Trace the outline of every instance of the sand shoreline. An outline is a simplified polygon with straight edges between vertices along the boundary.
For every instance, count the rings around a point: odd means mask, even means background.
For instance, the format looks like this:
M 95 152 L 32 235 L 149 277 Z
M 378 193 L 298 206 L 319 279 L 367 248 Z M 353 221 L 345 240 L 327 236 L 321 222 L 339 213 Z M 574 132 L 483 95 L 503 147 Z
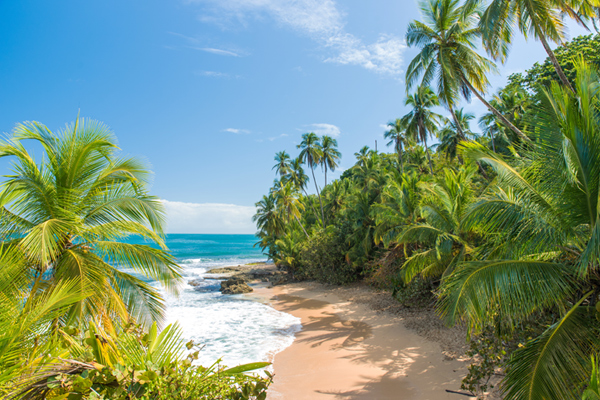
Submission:
M 302 328 L 292 345 L 276 355 L 274 361 L 275 380 L 269 391 L 268 400 L 288 399 L 301 400 L 315 399 L 374 400 L 400 399 L 405 400 L 468 399 L 473 397 L 450 393 L 445 390 L 460 391 L 461 380 L 467 374 L 467 362 L 457 357 L 464 353 L 464 332 L 458 329 L 449 329 L 429 317 L 424 321 L 404 315 L 383 311 L 387 307 L 394 307 L 393 303 L 373 306 L 372 301 L 390 295 L 379 294 L 363 286 L 336 288 L 309 282 L 303 282 L 271 287 L 256 287 L 253 296 L 260 296 L 276 309 L 301 318 Z M 432 335 L 428 340 L 419 330 Z M 407 329 L 408 322 L 416 326 Z

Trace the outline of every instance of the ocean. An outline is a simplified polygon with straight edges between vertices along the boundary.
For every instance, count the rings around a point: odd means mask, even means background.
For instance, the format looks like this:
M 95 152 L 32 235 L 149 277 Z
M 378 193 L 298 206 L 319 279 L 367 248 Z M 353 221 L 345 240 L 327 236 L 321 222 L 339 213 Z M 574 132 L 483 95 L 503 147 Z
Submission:
M 268 261 L 259 248 L 252 247 L 258 239 L 253 235 L 169 234 L 166 239 L 167 245 L 180 264 L 184 268 L 183 275 L 185 282 L 178 297 L 167 296 L 167 324 L 178 321 L 187 340 L 192 340 L 203 347 L 200 353 L 200 364 L 207 366 L 221 358 L 223 365 L 231 366 L 258 361 L 272 361 L 274 355 L 288 346 L 293 342 L 295 333 L 300 329 L 300 320 L 292 315 L 280 312 L 250 296 L 244 295 L 223 295 L 219 292 L 220 282 L 216 280 L 207 280 L 195 288 L 187 284 L 189 280 L 201 278 L 210 268 Z

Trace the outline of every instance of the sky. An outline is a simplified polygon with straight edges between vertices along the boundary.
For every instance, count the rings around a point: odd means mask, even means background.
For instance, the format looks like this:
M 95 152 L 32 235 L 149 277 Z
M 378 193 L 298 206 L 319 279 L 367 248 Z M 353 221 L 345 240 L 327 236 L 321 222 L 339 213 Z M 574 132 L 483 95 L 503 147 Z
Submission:
M 406 114 L 404 72 L 417 49 L 406 47 L 404 37 L 409 22 L 421 17 L 415 0 L 141 0 L 64 0 L 51 2 L 39 0 L 7 0 L 0 3 L 0 133 L 9 134 L 18 122 L 37 120 L 56 132 L 78 116 L 104 121 L 116 135 L 123 153 L 146 159 L 154 173 L 151 193 L 163 199 L 168 213 L 168 233 L 254 233 L 254 204 L 267 192 L 275 177 L 273 155 L 283 149 L 295 157 L 302 134 L 310 131 L 335 137 L 342 153 L 341 165 L 330 177 L 334 178 L 355 163 L 353 154 L 365 145 L 385 149 L 383 134 L 387 122 Z M 491 80 L 490 93 L 502 86 L 510 73 L 523 71 L 547 56 L 540 43 L 517 38 L 507 62 Z M 486 110 L 474 100 L 463 107 L 479 116 Z M 9 173 L 10 161 L 0 159 L 0 176 Z M 586 33 L 582 28 L 570 25 L 572 36 Z M 317 180 L 322 183 L 323 175 L 317 170 Z

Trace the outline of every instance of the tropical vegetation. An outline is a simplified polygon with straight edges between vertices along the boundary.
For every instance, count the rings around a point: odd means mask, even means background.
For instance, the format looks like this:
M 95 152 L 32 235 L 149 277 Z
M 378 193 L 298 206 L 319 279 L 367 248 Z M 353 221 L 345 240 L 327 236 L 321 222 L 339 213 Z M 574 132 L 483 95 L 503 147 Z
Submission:
M 180 329 L 176 324 L 157 330 L 163 321 L 165 309 L 164 293 L 176 295 L 181 281 L 181 268 L 166 248 L 164 233 L 165 212 L 162 202 L 148 191 L 149 170 L 141 160 L 120 155 L 113 133 L 102 123 L 79 119 L 55 134 L 38 122 L 19 123 L 10 136 L 0 142 L 0 158 L 12 159 L 12 170 L 0 184 L 0 399 L 264 399 L 271 378 L 245 375 L 247 371 L 265 367 L 266 363 L 251 364 L 228 369 L 217 363 L 207 367 L 197 365 L 198 349 L 192 342 L 185 343 Z M 29 149 L 31 142 L 43 150 L 44 157 L 37 162 Z M 147 244 L 133 244 L 125 240 L 132 235 L 145 240 Z M 162 290 L 150 285 L 148 279 L 161 283 Z
M 293 213 L 276 199 L 281 188 L 275 187 L 257 205 L 256 218 L 261 246 L 281 268 L 289 270 L 295 279 L 312 279 L 338 285 L 360 280 L 390 291 L 400 301 L 408 303 L 417 298 L 433 305 L 440 317 L 450 325 L 461 324 L 467 327 L 474 360 L 462 388 L 479 395 L 489 389 L 489 377 L 503 369 L 499 392 L 507 399 L 598 399 L 598 359 L 600 351 L 600 208 L 600 114 L 599 35 L 581 36 L 565 44 L 565 19 L 572 18 L 583 25 L 594 21 L 599 5 L 593 1 L 565 2 L 423 0 L 421 4 L 423 20 L 410 23 L 406 43 L 419 51 L 406 70 L 406 115 L 393 117 L 384 134 L 391 152 L 380 152 L 364 147 L 355 153 L 356 162 L 336 179 L 318 187 L 315 172 L 322 156 L 338 143 L 329 142 L 327 151 L 322 147 L 326 139 L 309 132 L 303 136 L 302 152 L 278 178 L 292 185 L 288 193 L 296 199 Z M 526 72 L 509 76 L 507 84 L 494 94 L 489 94 L 489 77 L 506 58 L 516 30 L 541 42 L 549 57 Z M 476 96 L 489 110 L 477 119 L 460 100 Z M 311 178 L 315 185 L 314 195 L 306 191 Z M 553 51 L 548 42 L 563 44 Z

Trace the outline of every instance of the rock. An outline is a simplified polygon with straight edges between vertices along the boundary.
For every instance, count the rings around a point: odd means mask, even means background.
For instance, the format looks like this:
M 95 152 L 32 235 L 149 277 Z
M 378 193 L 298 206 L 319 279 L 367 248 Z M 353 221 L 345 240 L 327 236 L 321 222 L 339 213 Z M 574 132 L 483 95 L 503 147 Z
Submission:
M 252 292 L 254 290 L 249 286 L 247 285 L 243 279 L 234 277 L 221 282 L 221 288 L 220 290 L 222 294 L 239 294 Z
M 284 284 L 289 282 L 290 281 L 289 276 L 285 273 L 277 273 L 270 277 L 269 276 L 269 280 L 273 286 Z
M 193 280 L 188 281 L 188 283 L 189 285 L 194 287 L 202 285 L 202 282 L 204 282 L 204 279 L 202 278 L 198 278 Z

